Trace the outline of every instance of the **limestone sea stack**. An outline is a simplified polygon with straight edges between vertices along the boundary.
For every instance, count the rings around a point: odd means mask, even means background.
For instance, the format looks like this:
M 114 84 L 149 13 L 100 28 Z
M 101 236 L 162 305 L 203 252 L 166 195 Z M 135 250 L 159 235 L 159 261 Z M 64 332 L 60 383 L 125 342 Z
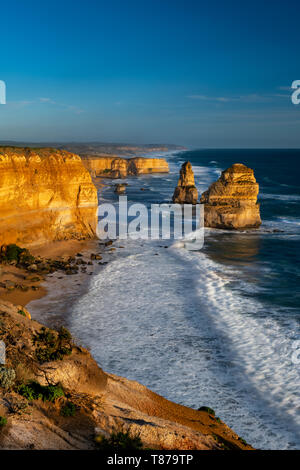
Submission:
M 259 227 L 261 223 L 260 212 L 260 206 L 257 202 L 257 198 L 259 191 L 259 186 L 255 179 L 253 170 L 240 163 L 236 163 L 229 168 L 223 171 L 219 179 L 211 185 L 207 191 L 202 194 L 200 202 L 205 204 L 204 215 L 205 226 L 208 227 L 226 229 L 238 229 L 255 228 Z
M 178 183 L 173 195 L 173 203 L 188 204 L 196 204 L 198 197 L 198 193 L 197 189 L 195 185 L 194 176 L 191 163 L 187 161 L 182 166 L 180 170 L 180 175 Z

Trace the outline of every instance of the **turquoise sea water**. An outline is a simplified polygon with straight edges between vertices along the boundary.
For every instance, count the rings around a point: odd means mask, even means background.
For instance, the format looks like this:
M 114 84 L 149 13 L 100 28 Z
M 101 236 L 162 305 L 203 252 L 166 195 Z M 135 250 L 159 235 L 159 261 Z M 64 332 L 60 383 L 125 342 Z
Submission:
M 128 179 L 127 193 L 129 202 L 143 202 L 147 204 L 169 201 L 177 183 L 179 168 L 186 159 L 192 163 L 199 192 L 203 192 L 219 176 L 221 171 L 234 163 L 243 163 L 254 169 L 256 178 L 260 185 L 260 199 L 263 223 L 260 230 L 237 232 L 206 229 L 204 248 L 195 253 L 169 241 L 116 241 L 117 250 L 111 257 L 111 261 L 97 274 L 92 276 L 88 292 L 77 300 L 68 313 L 59 317 L 43 299 L 31 305 L 48 324 L 59 321 L 65 324 L 80 341 L 89 347 L 99 364 L 106 370 L 141 382 L 153 390 L 174 401 L 197 408 L 202 405 L 211 406 L 222 419 L 255 447 L 271 449 L 294 449 L 300 447 L 300 367 L 292 358 L 296 342 L 299 338 L 300 302 L 300 256 L 299 252 L 300 232 L 300 151 L 286 150 L 195 150 L 167 155 L 170 166 L 170 174 L 147 175 Z M 100 192 L 100 201 L 118 201 L 111 185 Z

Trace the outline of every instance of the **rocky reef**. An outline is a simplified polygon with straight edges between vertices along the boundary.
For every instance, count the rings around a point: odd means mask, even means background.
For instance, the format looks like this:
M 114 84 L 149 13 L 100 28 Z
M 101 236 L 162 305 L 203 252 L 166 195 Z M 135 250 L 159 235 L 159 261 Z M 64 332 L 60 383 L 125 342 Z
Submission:
M 78 239 L 94 237 L 96 228 L 97 192 L 90 175 L 83 165 L 80 157 L 66 151 L 48 148 L 36 149 L 30 148 L 0 147 L 0 244 L 21 243 L 30 245 L 44 242 L 74 238 Z
M 93 176 L 98 177 L 100 176 L 110 178 L 124 178 L 128 176 L 137 176 L 141 174 L 162 173 L 169 172 L 169 167 L 167 161 L 162 158 L 150 158 L 138 157 L 126 159 L 115 156 L 83 156 L 82 159 L 84 165 Z
M 195 185 L 194 176 L 191 163 L 186 161 L 182 166 L 180 170 L 180 175 L 178 183 L 173 195 L 173 203 L 188 204 L 196 204 L 198 197 L 198 193 L 197 189 Z
M 259 202 L 257 204 L 257 198 L 259 191 L 259 186 L 255 179 L 253 170 L 240 163 L 236 163 L 229 168 L 223 171 L 219 179 L 211 185 L 207 191 L 202 194 L 200 202 L 205 204 L 204 213 L 205 226 L 208 227 L 226 229 L 242 229 L 259 227 L 261 223 Z

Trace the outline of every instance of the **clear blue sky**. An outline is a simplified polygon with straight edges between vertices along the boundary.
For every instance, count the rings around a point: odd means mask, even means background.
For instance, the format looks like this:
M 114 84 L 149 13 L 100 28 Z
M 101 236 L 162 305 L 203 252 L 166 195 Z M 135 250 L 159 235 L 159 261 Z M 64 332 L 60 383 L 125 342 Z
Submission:
M 300 106 L 291 104 L 289 88 L 293 80 L 300 79 L 300 1 L 285 0 L 244 1 L 222 0 L 211 1 L 175 0 L 38 0 L 11 0 L 0 5 L 1 29 L 0 80 L 5 80 L 7 88 L 7 105 L 0 105 L 0 140 L 53 141 L 106 141 L 148 143 L 167 142 L 203 147 L 300 147 Z

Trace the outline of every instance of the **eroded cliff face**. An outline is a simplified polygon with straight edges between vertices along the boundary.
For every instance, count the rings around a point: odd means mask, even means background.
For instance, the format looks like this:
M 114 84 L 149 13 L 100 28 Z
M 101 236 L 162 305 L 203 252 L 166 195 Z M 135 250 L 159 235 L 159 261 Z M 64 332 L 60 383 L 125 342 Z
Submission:
M 229 168 L 223 171 L 219 179 L 211 185 L 209 189 L 202 194 L 200 202 L 205 204 L 204 216 L 205 226 L 214 228 L 233 229 L 255 228 L 260 226 L 261 222 L 260 213 L 260 207 L 257 202 L 257 198 L 259 191 L 259 186 L 255 179 L 253 170 L 242 164 L 236 163 Z
M 194 176 L 191 163 L 186 161 L 182 166 L 180 170 L 180 175 L 178 183 L 173 195 L 173 199 L 172 199 L 174 203 L 187 204 L 196 204 L 198 197 L 198 192 L 195 185 Z
M 160 173 L 169 172 L 169 167 L 167 161 L 162 158 L 146 158 L 140 157 L 125 159 L 116 156 L 106 157 L 94 157 L 83 157 L 82 159 L 84 166 L 88 169 L 92 176 L 100 176 L 114 178 L 124 178 L 128 176 L 136 176 L 143 174 Z
M 89 172 L 85 169 L 79 156 L 65 151 L 60 151 L 53 149 L 38 149 L 3 147 L 0 150 L 0 244 L 21 243 L 25 245 L 36 244 L 54 240 L 59 240 L 73 238 L 79 239 L 93 237 L 96 229 L 97 192 L 92 182 Z

